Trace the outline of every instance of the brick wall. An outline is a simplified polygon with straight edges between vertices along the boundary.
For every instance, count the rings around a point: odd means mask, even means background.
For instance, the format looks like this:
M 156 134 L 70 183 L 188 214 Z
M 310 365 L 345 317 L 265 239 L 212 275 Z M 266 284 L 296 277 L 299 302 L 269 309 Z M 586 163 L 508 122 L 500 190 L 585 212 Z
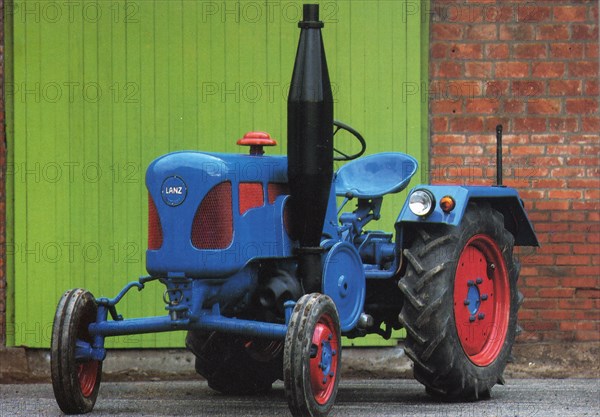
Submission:
M 3 0 L 0 0 L 0 347 L 5 346 L 6 322 L 5 324 L 6 312 L 6 296 L 5 253 L 6 234 L 5 187 L 6 155 L 6 149 L 4 99 L 4 9 Z
M 527 298 L 520 312 L 520 322 L 524 329 L 519 341 L 577 341 L 600 340 L 600 171 L 599 62 L 598 1 L 549 1 L 531 2 L 430 0 L 432 16 L 430 60 L 430 79 L 431 181 L 439 183 L 493 184 L 495 176 L 494 130 L 497 123 L 504 124 L 504 184 L 516 187 L 524 200 L 542 247 L 536 250 L 519 248 L 522 265 L 520 288 Z

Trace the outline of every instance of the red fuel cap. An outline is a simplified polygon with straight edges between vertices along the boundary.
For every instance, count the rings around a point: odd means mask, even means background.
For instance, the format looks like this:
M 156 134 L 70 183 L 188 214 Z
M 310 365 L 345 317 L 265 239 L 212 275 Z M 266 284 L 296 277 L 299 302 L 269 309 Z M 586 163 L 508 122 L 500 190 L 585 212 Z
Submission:
M 264 155 L 263 146 L 276 146 L 277 144 L 276 140 L 272 139 L 268 133 L 264 132 L 249 132 L 244 135 L 243 139 L 238 139 L 237 144 L 243 146 L 250 146 L 250 155 L 260 155 Z

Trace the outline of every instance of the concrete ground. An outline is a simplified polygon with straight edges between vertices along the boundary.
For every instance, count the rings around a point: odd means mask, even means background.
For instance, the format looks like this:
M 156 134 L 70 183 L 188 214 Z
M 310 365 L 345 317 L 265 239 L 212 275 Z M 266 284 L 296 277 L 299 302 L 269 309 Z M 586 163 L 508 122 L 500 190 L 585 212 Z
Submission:
M 600 378 L 600 342 L 589 343 L 535 344 L 516 344 L 513 350 L 514 360 L 506 367 L 505 378 Z M 183 380 L 197 378 L 194 368 L 194 358 L 192 354 L 183 349 L 156 349 L 154 350 L 110 350 L 104 364 L 103 381 L 114 381 Z M 401 345 L 390 348 L 344 348 L 342 365 L 343 378 L 372 378 L 383 379 L 412 378 L 412 362 L 405 356 Z M 0 383 L 49 382 L 50 362 L 48 349 L 0 348 Z
M 456 417 L 591 417 L 600 415 L 600 382 L 596 379 L 508 379 L 506 385 L 494 387 L 491 399 L 477 402 L 442 402 L 426 395 L 424 388 L 414 380 L 400 379 L 342 379 L 335 405 L 330 417 L 390 417 L 394 416 L 429 417 L 451 416 Z M 118 382 L 102 383 L 94 411 L 89 416 L 147 416 L 248 417 L 291 417 L 284 394 L 283 384 L 278 381 L 270 392 L 255 396 L 223 396 L 209 389 L 205 381 L 197 380 L 182 381 L 134 382 Z M 54 399 L 51 384 L 16 384 L 0 385 L 0 417 L 33 417 L 62 415 Z

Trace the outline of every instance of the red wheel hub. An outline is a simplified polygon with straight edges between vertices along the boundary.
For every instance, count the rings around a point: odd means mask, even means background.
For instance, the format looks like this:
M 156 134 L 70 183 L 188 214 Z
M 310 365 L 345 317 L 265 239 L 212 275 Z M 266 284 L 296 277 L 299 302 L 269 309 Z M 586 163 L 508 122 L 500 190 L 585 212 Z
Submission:
M 310 366 L 311 386 L 314 398 L 317 403 L 321 405 L 326 404 L 329 400 L 334 391 L 337 375 L 338 359 L 340 344 L 331 317 L 324 315 L 319 321 L 316 326 L 313 334 L 310 355 Z
M 77 373 L 80 386 L 81 392 L 84 397 L 88 397 L 92 394 L 96 384 L 97 380 L 99 362 L 92 360 L 85 363 L 78 365 Z
M 454 316 L 458 335 L 462 348 L 473 363 L 479 366 L 487 366 L 495 360 L 500 352 L 505 341 L 508 327 L 510 311 L 510 288 L 508 274 L 502 253 L 495 241 L 487 235 L 480 234 L 474 236 L 467 242 L 459 258 L 454 283 Z

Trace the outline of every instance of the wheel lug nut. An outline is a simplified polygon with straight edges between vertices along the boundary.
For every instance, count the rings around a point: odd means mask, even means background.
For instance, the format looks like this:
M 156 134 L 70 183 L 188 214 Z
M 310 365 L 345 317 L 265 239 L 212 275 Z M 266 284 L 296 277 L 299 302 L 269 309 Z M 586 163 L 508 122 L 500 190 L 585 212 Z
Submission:
M 485 314 L 483 313 L 479 313 L 478 316 L 479 320 L 483 320 L 485 318 Z
M 481 284 L 483 282 L 482 278 L 478 277 L 476 280 L 476 284 Z
M 327 383 L 327 377 L 324 377 L 322 383 L 325 384 Z
M 494 263 L 491 263 L 489 267 L 491 268 L 489 269 L 495 270 L 496 267 Z
M 464 300 L 464 305 L 467 306 L 470 304 L 470 301 L 467 299 Z
M 332 350 L 331 355 L 334 356 L 338 353 L 337 352 L 336 350 Z
M 334 372 L 330 372 L 329 375 L 329 376 L 333 378 L 334 376 Z
M 467 286 L 471 287 L 475 285 L 475 282 L 472 280 L 468 280 L 467 282 Z
M 330 335 L 329 333 L 328 340 L 332 340 L 333 337 L 331 333 Z
M 482 294 L 481 297 L 482 300 L 485 301 L 488 299 L 488 295 L 486 294 Z
M 474 322 L 476 319 L 474 315 L 471 315 L 469 318 L 469 320 L 470 322 Z

